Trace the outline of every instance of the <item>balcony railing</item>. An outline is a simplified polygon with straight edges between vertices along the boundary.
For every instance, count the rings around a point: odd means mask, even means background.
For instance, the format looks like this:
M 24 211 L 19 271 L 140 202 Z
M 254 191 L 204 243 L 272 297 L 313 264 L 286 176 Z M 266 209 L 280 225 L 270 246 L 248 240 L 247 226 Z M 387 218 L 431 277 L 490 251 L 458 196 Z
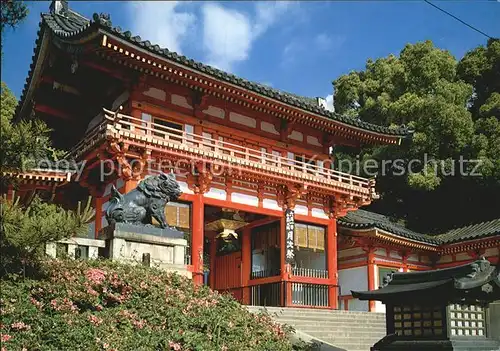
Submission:
M 247 166 L 272 172 L 281 175 L 296 177 L 333 186 L 341 187 L 345 190 L 358 192 L 367 197 L 375 197 L 374 186 L 374 181 L 314 164 L 284 157 L 243 146 L 180 130 L 119 113 L 114 112 L 104 109 L 104 119 L 102 123 L 93 128 L 81 142 L 75 146 L 70 155 L 77 156 L 85 152 L 90 145 L 102 140 L 103 131 L 117 133 L 122 136 L 142 143 L 146 142 L 156 146 L 174 149 L 183 152 L 189 152 L 218 160 L 230 162 L 238 166 Z
M 292 275 L 316 278 L 328 278 L 328 271 L 326 270 L 314 269 L 298 267 L 293 267 L 292 270 Z

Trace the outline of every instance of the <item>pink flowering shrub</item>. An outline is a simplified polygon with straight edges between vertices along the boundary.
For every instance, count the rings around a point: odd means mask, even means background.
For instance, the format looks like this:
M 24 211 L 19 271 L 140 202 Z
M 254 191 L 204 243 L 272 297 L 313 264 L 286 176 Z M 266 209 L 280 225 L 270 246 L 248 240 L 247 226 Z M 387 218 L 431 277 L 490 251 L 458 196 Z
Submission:
M 205 287 L 195 287 L 191 281 L 177 275 L 139 266 L 121 265 L 107 261 L 73 261 L 49 260 L 42 263 L 43 279 L 38 280 L 22 279 L 18 277 L 3 278 L 0 293 L 0 331 L 2 346 L 6 350 L 72 350 L 77 345 L 85 345 L 86 350 L 152 350 L 201 351 L 289 350 L 306 349 L 291 345 L 290 330 L 277 324 L 267 315 L 253 315 L 230 296 L 218 294 Z

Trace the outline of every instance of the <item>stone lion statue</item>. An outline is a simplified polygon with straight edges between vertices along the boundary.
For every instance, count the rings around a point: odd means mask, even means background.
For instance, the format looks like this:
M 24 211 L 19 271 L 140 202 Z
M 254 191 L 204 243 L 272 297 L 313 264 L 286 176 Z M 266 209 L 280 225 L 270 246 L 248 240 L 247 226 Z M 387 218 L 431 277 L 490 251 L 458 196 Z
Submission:
M 122 194 L 113 186 L 111 192 L 111 197 L 110 204 L 106 210 L 106 218 L 109 224 L 120 223 L 127 223 L 139 225 L 152 225 L 152 218 L 159 222 L 161 228 L 168 228 L 165 216 L 165 206 L 168 202 L 177 200 L 181 193 L 180 188 L 173 173 L 168 174 L 162 173 L 159 175 L 149 177 L 141 181 L 135 189 L 126 194 Z

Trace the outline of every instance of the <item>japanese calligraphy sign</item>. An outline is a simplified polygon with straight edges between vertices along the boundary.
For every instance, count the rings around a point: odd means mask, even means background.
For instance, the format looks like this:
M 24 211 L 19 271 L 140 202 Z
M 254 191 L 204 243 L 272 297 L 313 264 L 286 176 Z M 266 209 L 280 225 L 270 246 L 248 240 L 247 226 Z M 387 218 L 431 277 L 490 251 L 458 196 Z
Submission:
M 294 260 L 294 232 L 295 228 L 294 217 L 294 211 L 288 208 L 285 212 L 285 233 L 286 239 L 285 237 L 286 248 L 285 259 L 286 263 L 291 264 Z

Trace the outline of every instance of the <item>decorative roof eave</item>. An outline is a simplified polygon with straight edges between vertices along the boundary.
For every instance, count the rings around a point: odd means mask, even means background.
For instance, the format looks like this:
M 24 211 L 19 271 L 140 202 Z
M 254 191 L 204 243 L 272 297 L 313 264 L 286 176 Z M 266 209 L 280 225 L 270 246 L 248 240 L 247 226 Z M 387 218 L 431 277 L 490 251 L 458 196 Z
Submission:
M 18 121 L 26 116 L 32 107 L 32 99 L 33 92 L 38 83 L 46 57 L 49 53 L 50 43 L 55 41 L 57 46 L 61 48 L 61 44 L 83 44 L 94 38 L 98 33 L 95 29 L 99 28 L 97 23 L 90 22 L 84 27 L 71 33 L 60 30 L 56 30 L 47 22 L 46 15 L 41 14 L 41 20 L 39 24 L 39 29 L 37 38 L 35 42 L 36 45 L 29 72 L 14 115 L 14 121 Z
M 398 245 L 407 247 L 416 248 L 422 250 L 434 251 L 435 252 L 440 251 L 439 245 L 416 241 L 407 238 L 403 239 L 402 238 L 384 230 L 376 227 L 375 234 L 375 238 L 379 239 Z
M 14 121 L 17 121 L 26 115 L 27 111 L 30 107 L 32 102 L 31 99 L 35 86 L 39 79 L 42 69 L 44 59 L 47 54 L 50 37 L 50 33 L 46 31 L 46 28 L 43 24 L 43 18 L 39 25 L 40 28 L 38 32 L 38 36 L 36 40 L 36 46 L 30 67 L 21 96 L 14 115 Z
M 194 86 L 205 85 L 202 89 L 213 91 L 217 89 L 224 95 L 235 94 L 239 101 L 234 101 L 249 107 L 253 103 L 259 103 L 262 107 L 258 111 L 269 110 L 272 115 L 300 121 L 309 121 L 317 126 L 339 132 L 343 132 L 352 138 L 362 137 L 376 143 L 400 144 L 403 135 L 382 132 L 390 130 L 387 128 L 362 122 L 371 128 L 379 129 L 382 131 L 375 131 L 352 125 L 324 115 L 307 110 L 248 89 L 222 80 L 200 71 L 169 59 L 150 49 L 141 47 L 115 34 L 108 28 L 102 28 L 98 30 L 103 36 L 102 45 L 127 57 L 136 57 L 137 55 L 130 53 L 130 48 L 150 57 L 139 56 L 138 64 L 145 63 L 152 66 L 152 70 L 140 70 L 153 75 L 169 78 L 168 75 L 177 75 L 176 80 L 191 79 Z M 166 73 L 159 75 L 154 69 L 163 69 Z M 129 50 L 125 50 L 120 44 L 129 48 Z M 183 70 L 189 74 L 186 74 L 179 70 Z M 243 101 L 244 98 L 251 103 Z M 110 39 L 117 42 L 111 43 Z M 172 67 L 167 67 L 165 63 Z M 154 61 L 155 59 L 161 62 Z
M 63 183 L 70 182 L 72 177 L 76 173 L 73 171 L 68 171 L 49 169 L 34 169 L 24 172 L 3 172 L 4 175 L 11 177 L 20 179 L 24 181 L 33 181 L 37 182 L 39 181 L 48 182 Z
M 485 238 L 477 238 L 465 241 L 452 243 L 447 243 L 442 246 L 442 254 L 453 254 L 466 251 L 472 251 L 485 249 L 495 247 L 500 247 L 500 235 L 492 236 Z
M 362 231 L 360 230 L 367 229 L 377 229 L 384 232 L 396 237 L 400 238 L 401 240 L 405 240 L 422 243 L 427 245 L 436 246 L 442 243 L 440 240 L 427 236 L 421 235 L 422 240 L 420 240 L 405 236 L 401 234 L 394 233 L 389 229 L 385 227 L 381 224 L 373 222 L 369 223 L 353 223 L 339 218 L 338 222 L 340 226 L 347 228 Z
M 374 225 L 375 226 L 364 227 L 366 228 L 356 228 L 356 232 L 366 237 L 372 238 L 378 241 L 390 244 L 404 247 L 408 247 L 421 250 L 437 252 L 441 250 L 439 245 L 413 240 L 409 238 L 404 238 L 389 232 Z

